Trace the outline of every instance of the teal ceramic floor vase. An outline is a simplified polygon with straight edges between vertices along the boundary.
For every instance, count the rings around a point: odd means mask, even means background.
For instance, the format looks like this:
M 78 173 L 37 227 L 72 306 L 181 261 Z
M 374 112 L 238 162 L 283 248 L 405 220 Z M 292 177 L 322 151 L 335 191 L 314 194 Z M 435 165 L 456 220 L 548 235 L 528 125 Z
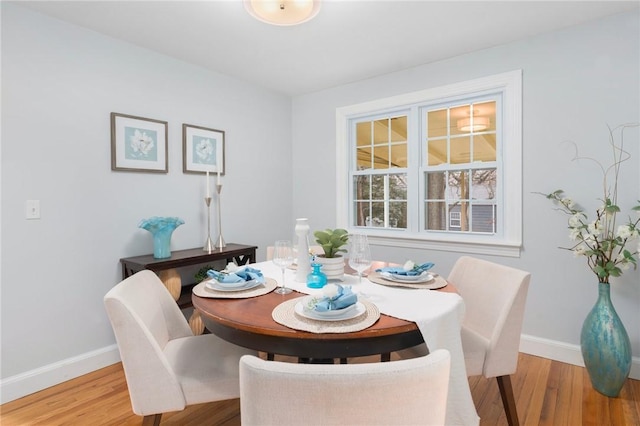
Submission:
M 629 374 L 631 365 L 631 348 L 629 336 L 610 299 L 610 286 L 606 283 L 599 283 L 599 295 L 596 303 L 585 319 L 581 333 L 581 348 L 583 357 L 593 388 L 602 394 L 611 397 L 617 397 Z

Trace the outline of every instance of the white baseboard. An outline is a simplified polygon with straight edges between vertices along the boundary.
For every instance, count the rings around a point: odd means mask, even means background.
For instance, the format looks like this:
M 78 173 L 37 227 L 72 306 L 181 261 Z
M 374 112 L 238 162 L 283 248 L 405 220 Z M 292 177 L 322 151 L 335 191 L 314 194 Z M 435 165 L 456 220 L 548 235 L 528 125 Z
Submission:
M 584 364 L 581 351 L 580 346 L 565 343 L 523 334 L 521 335 L 520 350 L 521 352 L 554 360 L 570 364 L 584 367 Z M 629 377 L 633 379 L 640 380 L 640 357 L 632 357 L 632 363 Z
M 52 364 L 45 366 L 23 373 L 9 377 L 0 381 L 0 405 L 72 379 L 116 363 L 120 361 L 120 355 L 116 344 L 93 351 Z
M 120 361 L 120 355 L 116 344 L 90 352 L 17 375 L 9 377 L 0 381 L 0 405 L 94 371 Z M 521 352 L 579 366 L 584 366 L 580 346 L 522 334 L 520 346 Z M 632 379 L 640 380 L 640 357 L 633 357 L 630 375 Z

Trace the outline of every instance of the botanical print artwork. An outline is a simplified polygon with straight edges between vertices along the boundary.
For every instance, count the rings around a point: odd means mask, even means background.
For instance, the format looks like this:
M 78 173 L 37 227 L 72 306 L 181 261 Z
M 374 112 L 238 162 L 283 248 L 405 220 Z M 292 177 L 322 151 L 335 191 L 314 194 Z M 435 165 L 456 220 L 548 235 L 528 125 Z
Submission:
M 129 127 L 124 127 L 125 139 L 128 143 L 125 144 L 125 159 L 157 162 L 158 159 L 157 140 L 157 132 L 152 130 Z
M 187 124 L 183 122 L 183 172 L 188 173 L 217 173 L 219 176 L 224 173 L 224 167 L 225 157 L 224 153 L 225 139 L 225 131 Z
M 215 139 L 194 135 L 192 141 L 192 146 L 193 152 L 192 154 L 193 162 L 198 164 L 213 165 L 217 165 L 216 156 L 216 152 L 217 140 Z
M 168 158 L 167 154 L 168 146 L 168 123 L 164 121 L 111 112 L 110 116 L 111 126 L 111 169 L 115 171 L 127 171 L 161 173 L 168 173 Z

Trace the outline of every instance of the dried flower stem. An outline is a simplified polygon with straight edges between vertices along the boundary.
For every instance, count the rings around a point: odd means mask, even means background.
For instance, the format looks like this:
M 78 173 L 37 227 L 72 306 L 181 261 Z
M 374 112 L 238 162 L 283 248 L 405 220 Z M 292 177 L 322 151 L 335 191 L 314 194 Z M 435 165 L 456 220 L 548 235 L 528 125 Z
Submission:
M 626 249 L 626 245 L 632 240 L 640 237 L 640 217 L 635 220 L 629 218 L 628 222 L 616 228 L 616 218 L 620 210 L 618 206 L 618 186 L 621 164 L 631 158 L 631 154 L 624 149 L 624 130 L 631 127 L 638 127 L 640 124 L 630 123 L 621 125 L 609 130 L 609 143 L 612 147 L 613 163 L 605 168 L 598 160 L 588 157 L 582 157 L 578 155 L 577 147 L 574 142 L 575 154 L 572 161 L 584 159 L 592 161 L 600 167 L 603 175 L 603 207 L 596 209 L 596 220 L 589 223 L 587 216 L 580 207 L 576 206 L 571 199 L 564 197 L 564 190 L 557 190 L 548 194 L 541 194 L 559 205 L 557 209 L 570 216 L 569 220 L 570 238 L 578 241 L 575 245 L 566 249 L 572 251 L 576 254 L 586 256 L 588 266 L 596 275 L 600 282 L 608 283 L 611 276 L 616 277 L 622 275 L 622 270 L 632 266 L 637 267 L 637 257 L 640 252 L 640 243 L 635 250 Z M 615 131 L 620 132 L 620 144 L 616 144 Z M 637 204 L 631 210 L 640 212 L 640 199 Z M 612 174 L 612 183 L 609 187 L 608 178 Z

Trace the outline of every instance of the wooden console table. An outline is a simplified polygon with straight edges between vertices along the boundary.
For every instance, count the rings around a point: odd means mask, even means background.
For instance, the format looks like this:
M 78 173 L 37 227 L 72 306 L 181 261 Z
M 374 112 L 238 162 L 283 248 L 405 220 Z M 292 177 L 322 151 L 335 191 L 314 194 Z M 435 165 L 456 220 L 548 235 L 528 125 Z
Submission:
M 199 248 L 172 251 L 170 258 L 157 259 L 151 254 L 119 259 L 122 266 L 122 275 L 124 279 L 142 270 L 147 269 L 156 273 L 163 282 L 180 308 L 183 309 L 192 306 L 191 297 L 191 291 L 196 282 L 183 286 L 177 268 L 202 264 L 218 260 L 224 260 L 228 263 L 233 262 L 240 265 L 256 262 L 256 246 L 229 243 L 223 248 L 215 249 L 210 253 Z M 204 326 L 198 312 L 194 310 L 189 322 L 194 334 L 202 334 Z

